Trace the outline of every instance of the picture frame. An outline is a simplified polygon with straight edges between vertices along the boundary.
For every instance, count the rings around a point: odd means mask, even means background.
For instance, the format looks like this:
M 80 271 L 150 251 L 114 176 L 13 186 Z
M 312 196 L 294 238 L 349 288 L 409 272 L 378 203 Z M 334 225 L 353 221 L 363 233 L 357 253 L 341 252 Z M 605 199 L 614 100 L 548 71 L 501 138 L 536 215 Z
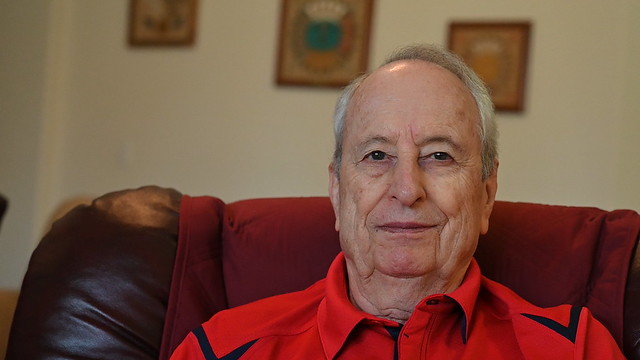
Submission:
M 503 111 L 522 112 L 524 108 L 527 68 L 531 27 L 531 22 L 450 22 L 448 42 L 449 49 L 463 58 L 467 64 L 472 67 L 485 83 L 490 91 L 496 110 Z
M 293 85 L 335 87 L 343 87 L 356 77 L 367 70 L 373 0 L 282 0 L 276 76 L 276 84 L 281 85 Z
M 197 0 L 130 0 L 130 10 L 129 33 L 128 39 L 131 46 L 186 46 L 193 45 L 195 41 L 196 31 L 197 7 Z

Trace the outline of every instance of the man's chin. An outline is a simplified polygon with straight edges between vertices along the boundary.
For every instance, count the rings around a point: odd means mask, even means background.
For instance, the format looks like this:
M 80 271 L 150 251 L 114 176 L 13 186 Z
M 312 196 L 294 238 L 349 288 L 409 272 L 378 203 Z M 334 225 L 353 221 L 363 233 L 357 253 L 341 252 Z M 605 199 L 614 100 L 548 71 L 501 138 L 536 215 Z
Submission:
M 381 259 L 376 267 L 378 271 L 390 277 L 399 278 L 411 278 L 424 277 L 431 271 L 436 269 L 429 269 L 425 256 L 417 258 L 410 257 L 390 258 Z

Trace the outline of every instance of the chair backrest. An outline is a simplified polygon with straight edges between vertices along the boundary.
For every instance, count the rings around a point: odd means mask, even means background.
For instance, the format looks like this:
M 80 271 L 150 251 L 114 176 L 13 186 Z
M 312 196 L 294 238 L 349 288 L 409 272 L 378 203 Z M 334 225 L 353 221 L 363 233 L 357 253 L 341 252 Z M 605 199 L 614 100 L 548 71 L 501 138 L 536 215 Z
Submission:
M 287 198 L 247 200 L 225 205 L 219 199 L 203 197 L 196 198 L 184 197 L 182 204 L 180 240 L 167 316 L 162 356 L 167 356 L 189 331 L 218 311 L 272 295 L 303 289 L 324 276 L 330 262 L 339 251 L 338 235 L 334 229 L 335 219 L 328 198 Z M 608 327 L 621 346 L 624 336 L 628 351 L 640 352 L 638 342 L 640 325 L 637 310 L 633 319 L 625 319 L 625 311 L 640 302 L 638 291 L 626 286 L 640 231 L 640 216 L 633 211 L 617 211 L 609 212 L 594 208 L 553 206 L 499 201 L 495 205 L 488 234 L 481 237 L 476 256 L 485 275 L 510 287 L 530 301 L 543 307 L 566 303 L 589 307 L 598 319 Z
M 335 218 L 328 198 L 280 198 L 247 200 L 225 205 L 219 199 L 207 197 L 193 198 L 186 196 L 182 200 L 179 244 L 173 276 L 171 293 L 160 359 L 167 358 L 172 351 L 191 330 L 218 311 L 269 296 L 303 289 L 324 277 L 331 262 L 340 250 L 337 233 L 334 229 Z

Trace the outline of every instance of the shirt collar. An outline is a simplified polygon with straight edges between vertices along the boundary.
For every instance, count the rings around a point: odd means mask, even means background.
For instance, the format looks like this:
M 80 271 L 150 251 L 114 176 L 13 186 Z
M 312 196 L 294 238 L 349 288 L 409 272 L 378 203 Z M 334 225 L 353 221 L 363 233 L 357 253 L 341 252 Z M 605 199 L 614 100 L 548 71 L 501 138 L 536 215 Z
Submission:
M 329 269 L 326 284 L 326 296 L 320 304 L 318 310 L 318 322 L 321 341 L 326 355 L 328 359 L 333 359 L 343 346 L 350 334 L 357 325 L 364 321 L 391 326 L 399 326 L 396 322 L 379 318 L 358 309 L 351 302 L 348 295 L 348 290 L 346 264 L 343 253 L 340 253 L 333 262 Z
M 357 325 L 364 321 L 371 323 L 378 323 L 384 326 L 399 326 L 396 322 L 376 317 L 358 309 L 351 302 L 348 295 L 348 285 L 346 271 L 346 264 L 343 253 L 340 253 L 333 262 L 328 272 L 326 284 L 326 295 L 318 309 L 318 327 L 323 348 L 328 359 L 333 359 L 344 345 L 348 337 Z M 480 288 L 482 278 L 479 267 L 473 258 L 462 283 L 455 291 L 444 295 L 456 302 L 464 313 L 463 322 L 461 326 L 463 340 L 466 344 L 470 331 L 469 326 L 471 322 L 475 305 Z M 425 306 L 430 299 L 441 295 L 432 295 L 421 301 L 418 307 Z
M 462 284 L 454 291 L 445 295 L 458 303 L 464 314 L 462 326 L 462 331 L 463 341 L 466 345 L 470 332 L 470 324 L 472 324 L 472 319 L 474 315 L 474 311 L 481 285 L 482 281 L 482 277 L 480 269 L 475 259 L 472 259 Z

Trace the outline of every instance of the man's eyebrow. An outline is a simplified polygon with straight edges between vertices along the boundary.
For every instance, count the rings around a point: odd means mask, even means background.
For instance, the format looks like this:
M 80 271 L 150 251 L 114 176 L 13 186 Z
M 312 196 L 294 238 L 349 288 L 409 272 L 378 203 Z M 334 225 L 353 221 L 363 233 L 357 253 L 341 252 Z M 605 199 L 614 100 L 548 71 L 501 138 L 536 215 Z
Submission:
M 458 151 L 462 150 L 462 147 L 455 141 L 449 136 L 428 136 L 424 138 L 417 144 L 419 147 L 426 146 L 432 144 L 444 143 L 450 146 L 455 150 Z
M 462 150 L 462 147 L 449 136 L 439 135 L 432 136 L 427 136 L 417 143 L 417 147 L 421 147 L 433 144 L 445 144 L 451 147 L 455 150 L 458 151 Z M 395 142 L 388 137 L 380 135 L 378 136 L 374 136 L 358 144 L 357 149 L 359 151 L 364 151 L 371 147 L 371 146 L 385 144 L 392 144 Z
M 365 150 L 373 145 L 384 144 L 389 144 L 393 142 L 391 139 L 385 136 L 374 136 L 359 144 L 358 143 L 357 149 L 361 151 Z

